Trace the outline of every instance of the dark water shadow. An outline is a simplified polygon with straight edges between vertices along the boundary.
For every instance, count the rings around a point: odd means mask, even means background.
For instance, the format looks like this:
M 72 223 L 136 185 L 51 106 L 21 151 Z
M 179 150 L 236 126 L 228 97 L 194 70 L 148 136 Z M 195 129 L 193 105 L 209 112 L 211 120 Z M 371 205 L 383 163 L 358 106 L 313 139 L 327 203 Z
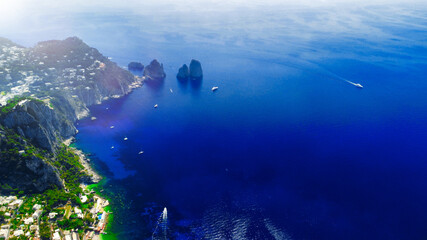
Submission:
M 190 81 L 191 88 L 192 90 L 192 94 L 195 95 L 199 95 L 201 87 L 202 87 L 203 79 L 204 78 L 192 78 L 188 81 Z
M 148 87 L 153 90 L 158 91 L 162 90 L 164 86 L 165 79 L 164 78 L 162 79 L 149 79 L 144 81 L 144 84 Z
M 178 78 L 177 76 L 178 85 L 181 90 L 186 91 L 188 87 L 188 80 L 189 82 L 188 78 Z

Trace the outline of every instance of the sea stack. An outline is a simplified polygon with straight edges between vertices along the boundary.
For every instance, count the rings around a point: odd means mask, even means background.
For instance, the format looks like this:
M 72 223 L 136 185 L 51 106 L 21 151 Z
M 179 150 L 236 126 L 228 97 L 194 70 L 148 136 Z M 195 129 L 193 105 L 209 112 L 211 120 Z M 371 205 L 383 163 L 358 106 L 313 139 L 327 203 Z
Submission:
M 201 79 L 203 76 L 203 72 L 201 67 L 201 63 L 197 60 L 192 59 L 189 67 L 189 71 L 190 79 L 196 79 L 194 80 Z
M 155 58 L 149 65 L 145 67 L 143 75 L 148 79 L 151 80 L 163 80 L 166 76 L 166 75 L 163 68 L 163 64 L 160 64 Z
M 128 70 L 139 71 L 143 71 L 144 67 L 144 65 L 142 63 L 138 62 L 130 62 L 128 65 Z
M 189 76 L 189 69 L 187 65 L 185 63 L 179 70 L 177 76 L 178 79 L 181 80 L 187 80 Z

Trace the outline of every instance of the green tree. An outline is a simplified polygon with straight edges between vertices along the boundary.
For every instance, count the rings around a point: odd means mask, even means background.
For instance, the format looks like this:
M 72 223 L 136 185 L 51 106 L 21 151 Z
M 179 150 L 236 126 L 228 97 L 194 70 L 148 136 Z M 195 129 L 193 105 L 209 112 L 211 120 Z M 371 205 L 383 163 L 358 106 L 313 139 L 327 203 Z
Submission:
M 40 224 L 40 236 L 42 240 L 49 240 L 51 236 L 49 224 L 46 222 L 44 222 Z

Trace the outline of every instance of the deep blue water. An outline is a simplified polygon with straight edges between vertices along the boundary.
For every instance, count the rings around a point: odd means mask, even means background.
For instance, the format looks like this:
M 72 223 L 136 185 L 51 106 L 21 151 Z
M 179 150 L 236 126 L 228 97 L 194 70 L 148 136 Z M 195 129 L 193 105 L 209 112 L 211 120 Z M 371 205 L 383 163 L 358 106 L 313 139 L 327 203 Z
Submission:
M 154 13 L 146 12 L 134 15 L 122 12 L 92 14 L 85 12 L 58 19 L 57 33 L 44 29 L 32 32 L 37 36 L 63 38 L 68 35 L 77 35 L 123 66 L 136 59 L 146 64 L 155 57 L 164 64 L 167 77 L 161 87 L 145 85 L 124 98 L 111 100 L 90 109 L 97 120 L 84 119 L 78 123 L 77 146 L 91 154 L 96 168 L 109 177 L 104 192 L 111 197 L 115 216 L 113 231 L 119 234 L 119 239 L 150 239 L 163 208 L 168 207 L 168 237 L 174 239 L 427 239 L 427 15 L 426 6 L 376 6 L 357 8 L 298 8 L 247 6 L 239 10 L 204 12 L 192 15 L 167 10 Z M 174 78 L 178 68 L 193 58 L 201 60 L 205 78 L 199 83 L 181 84 Z M 25 45 L 31 41 L 19 32 L 13 35 Z M 344 80 L 363 84 L 363 89 L 357 88 Z M 71 28 L 60 27 L 71 20 Z M 220 88 L 215 93 L 210 90 L 214 85 Z

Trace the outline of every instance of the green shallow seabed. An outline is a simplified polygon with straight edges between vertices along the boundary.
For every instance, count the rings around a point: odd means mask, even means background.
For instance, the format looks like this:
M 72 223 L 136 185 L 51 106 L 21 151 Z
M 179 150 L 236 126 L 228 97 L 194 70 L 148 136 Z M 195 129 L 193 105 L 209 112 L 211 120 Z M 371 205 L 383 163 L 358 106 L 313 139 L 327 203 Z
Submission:
M 108 181 L 107 177 L 103 176 L 102 175 L 102 179 L 100 182 L 87 186 L 88 190 L 92 190 L 96 192 L 96 194 L 109 201 L 110 205 L 104 208 L 105 211 L 111 213 L 108 215 L 108 219 L 107 224 L 105 230 L 108 234 L 100 234 L 100 239 L 103 240 L 118 240 L 117 234 L 112 231 L 113 230 L 112 226 L 114 219 L 114 212 L 112 211 L 113 207 L 111 206 L 112 202 L 110 198 L 105 194 L 101 193 L 101 190 L 105 188 L 104 187 Z

